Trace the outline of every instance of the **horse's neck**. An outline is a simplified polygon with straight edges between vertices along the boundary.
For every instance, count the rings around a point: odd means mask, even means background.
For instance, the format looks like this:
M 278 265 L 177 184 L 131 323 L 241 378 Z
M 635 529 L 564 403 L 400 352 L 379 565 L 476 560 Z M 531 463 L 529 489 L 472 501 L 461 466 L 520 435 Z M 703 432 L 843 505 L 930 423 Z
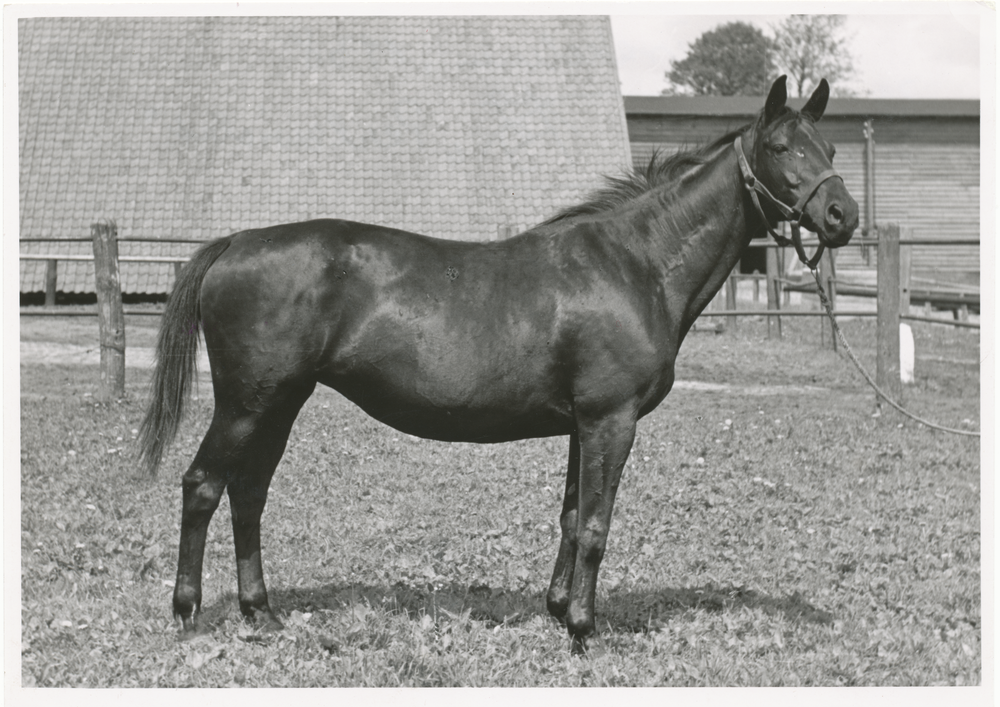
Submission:
M 742 182 L 734 150 L 729 146 L 721 149 L 713 159 L 689 173 L 674 187 L 665 189 L 659 199 L 661 212 L 652 220 L 656 224 L 650 244 L 652 261 L 659 272 L 668 311 L 684 333 L 721 288 L 743 253 L 753 234 L 747 222 Z

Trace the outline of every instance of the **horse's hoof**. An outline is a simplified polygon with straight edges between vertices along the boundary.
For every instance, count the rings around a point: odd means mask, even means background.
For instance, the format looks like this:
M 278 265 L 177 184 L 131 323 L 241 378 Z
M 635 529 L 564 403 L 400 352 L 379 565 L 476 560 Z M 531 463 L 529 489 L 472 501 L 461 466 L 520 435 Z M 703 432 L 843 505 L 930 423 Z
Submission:
M 182 642 L 186 642 L 209 633 L 208 629 L 197 625 L 192 621 L 188 620 L 183 622 L 182 626 L 178 632 L 177 637 L 178 641 Z
M 257 612 L 253 621 L 255 628 L 259 633 L 269 633 L 278 632 L 284 630 L 285 626 L 270 610 Z
M 263 624 L 259 626 L 259 632 L 266 633 L 279 632 L 284 630 L 285 628 L 284 624 L 280 621 L 273 617 L 269 617 Z
M 259 611 L 248 621 L 251 628 L 245 624 L 239 632 L 239 639 L 247 643 L 270 644 L 275 639 L 275 635 L 285 629 L 284 625 L 272 614 Z
M 556 621 L 565 626 L 569 602 L 567 597 L 565 600 L 548 598 L 546 604 L 547 611 Z
M 571 636 L 571 654 L 575 656 L 582 656 L 587 654 L 586 638 L 575 636 Z
M 566 629 L 566 617 L 565 612 L 560 615 L 550 612 L 550 617 L 559 624 L 562 628 Z

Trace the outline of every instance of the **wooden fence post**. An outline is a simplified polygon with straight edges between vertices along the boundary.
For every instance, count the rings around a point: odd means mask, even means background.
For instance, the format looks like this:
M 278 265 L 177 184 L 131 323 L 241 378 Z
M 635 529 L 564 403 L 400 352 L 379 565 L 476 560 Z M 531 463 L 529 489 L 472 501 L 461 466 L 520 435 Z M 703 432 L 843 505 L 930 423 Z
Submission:
M 910 384 L 914 383 L 915 354 L 912 331 L 908 324 L 901 321 L 899 325 L 900 337 L 900 371 L 901 391 L 904 384 Z M 911 275 L 912 253 L 913 246 L 909 244 L 899 244 L 899 256 L 900 260 L 899 269 L 900 298 L 899 309 L 900 315 L 909 314 L 911 295 Z M 900 232 L 901 240 L 907 241 L 913 239 L 913 227 L 901 227 Z
M 94 255 L 96 292 L 98 303 L 98 317 L 100 340 L 100 385 L 98 400 L 106 403 L 124 397 L 125 371 L 125 326 L 120 283 L 116 225 L 113 220 L 103 221 L 91 225 Z
M 735 311 L 737 307 L 737 282 L 734 271 L 729 277 L 726 282 L 726 308 L 731 311 Z M 736 331 L 738 324 L 738 317 L 734 315 L 727 315 L 727 325 L 732 331 Z
M 878 292 L 877 307 L 877 363 L 876 384 L 897 403 L 901 403 L 902 390 L 900 372 L 900 251 L 899 238 L 900 230 L 898 224 L 889 224 L 878 229 L 877 260 L 877 288 Z M 883 401 L 879 398 L 876 403 L 881 407 Z
M 911 285 L 912 250 L 913 246 L 909 244 L 903 245 L 902 243 L 899 247 L 900 267 L 900 273 L 899 277 L 900 287 L 900 314 L 909 314 Z M 912 227 L 902 227 L 900 230 L 900 238 L 903 240 L 913 240 L 913 231 Z
M 48 260 L 46 268 L 46 284 L 45 307 L 54 307 L 56 302 L 58 264 L 58 260 Z
M 821 258 L 819 264 L 820 281 L 827 293 L 832 308 L 836 312 L 836 290 L 835 279 L 836 275 L 834 253 L 831 249 L 826 249 Z M 833 324 L 827 316 L 821 316 L 820 320 L 821 328 L 821 347 L 826 348 L 826 335 L 829 331 L 832 350 L 837 351 L 836 333 Z M 821 303 L 821 311 L 823 310 Z
M 788 263 L 786 257 L 786 248 L 780 246 L 776 248 L 776 252 L 778 267 L 778 275 L 783 281 L 788 273 Z M 782 294 L 782 305 L 791 305 L 791 294 L 789 290 L 785 289 L 783 283 L 779 283 L 779 290 Z M 788 222 L 783 221 L 779 223 L 781 235 L 788 239 L 790 233 Z
M 870 238 L 875 237 L 875 146 L 873 120 L 869 118 L 863 123 L 863 134 L 865 138 L 864 162 L 865 168 L 864 182 L 865 192 L 865 219 L 863 235 Z M 866 265 L 870 263 L 870 254 L 868 245 L 862 245 L 861 250 L 862 257 Z
M 766 274 L 767 306 L 768 310 L 781 311 L 781 299 L 780 284 L 781 273 L 779 269 L 778 248 L 768 246 L 766 250 Z M 780 315 L 773 317 L 769 315 L 767 319 L 768 323 L 768 339 L 775 338 L 772 328 L 772 319 L 774 321 L 777 338 L 782 338 L 781 321 Z

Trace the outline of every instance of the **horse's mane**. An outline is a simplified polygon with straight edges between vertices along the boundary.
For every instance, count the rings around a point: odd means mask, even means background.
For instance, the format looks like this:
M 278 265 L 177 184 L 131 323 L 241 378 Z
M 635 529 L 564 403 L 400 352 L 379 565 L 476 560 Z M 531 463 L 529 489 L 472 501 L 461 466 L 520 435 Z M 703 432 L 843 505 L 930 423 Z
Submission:
M 664 156 L 659 150 L 655 150 L 645 167 L 628 169 L 622 176 L 604 176 L 605 186 L 591 193 L 584 202 L 564 209 L 541 224 L 543 226 L 585 215 L 594 215 L 614 210 L 652 190 L 673 181 L 692 167 L 707 163 L 718 148 L 735 140 L 750 124 L 729 132 L 708 144 L 688 150 L 680 150 L 671 155 Z

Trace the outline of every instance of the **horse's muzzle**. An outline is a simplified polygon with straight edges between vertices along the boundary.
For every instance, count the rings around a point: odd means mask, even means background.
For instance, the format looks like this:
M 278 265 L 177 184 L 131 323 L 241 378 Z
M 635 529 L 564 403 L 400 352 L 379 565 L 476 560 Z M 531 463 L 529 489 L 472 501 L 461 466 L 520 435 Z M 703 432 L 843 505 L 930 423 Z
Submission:
M 859 223 L 859 208 L 857 203 L 838 180 L 830 180 L 840 188 L 825 190 L 828 194 L 817 194 L 816 205 L 822 207 L 822 215 L 810 212 L 814 210 L 808 208 L 803 215 L 806 227 L 817 234 L 821 243 L 826 247 L 837 248 L 846 245 L 850 240 Z

